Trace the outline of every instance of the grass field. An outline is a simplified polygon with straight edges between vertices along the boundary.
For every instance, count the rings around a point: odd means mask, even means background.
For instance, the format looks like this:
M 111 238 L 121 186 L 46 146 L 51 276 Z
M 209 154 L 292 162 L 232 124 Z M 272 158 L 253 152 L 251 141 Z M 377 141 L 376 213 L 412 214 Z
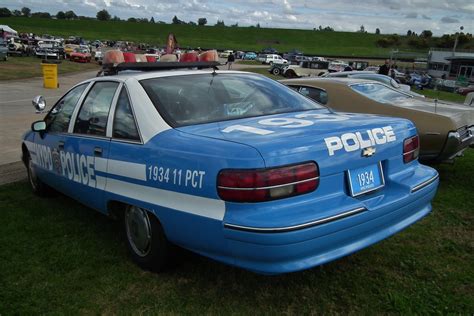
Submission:
M 416 90 L 416 92 L 425 95 L 425 96 L 430 98 L 448 101 L 456 102 L 460 103 L 464 103 L 464 101 L 466 97 L 456 93 L 446 92 L 448 91 L 442 91 L 430 89 L 424 89 L 422 90 Z
M 9 57 L 7 62 L 0 62 L 0 80 L 7 80 L 22 79 L 42 76 L 41 63 L 41 59 L 34 57 Z M 95 62 L 87 63 L 81 63 L 71 62 L 68 60 L 62 60 L 62 64 L 58 64 L 58 73 L 61 74 L 99 69 L 99 65 Z
M 277 314 L 472 314 L 474 310 L 474 230 L 474 200 L 472 196 L 474 184 L 474 149 L 451 165 L 437 166 L 441 179 L 439 190 L 433 204 L 432 214 L 395 236 L 358 253 L 307 271 L 273 277 L 263 276 L 227 266 L 185 251 L 180 251 L 171 270 L 160 275 L 142 271 L 131 263 L 127 255 L 119 224 L 63 196 L 45 199 L 34 197 L 25 181 L 0 187 L 0 314 L 140 314 Z
M 66 37 L 73 35 L 83 37 L 90 40 L 100 39 L 105 40 L 123 40 L 164 45 L 168 32 L 172 32 L 176 35 L 180 48 L 195 47 L 222 49 L 228 49 L 252 51 L 260 51 L 266 47 L 273 47 L 282 52 L 298 49 L 307 54 L 332 56 L 383 57 L 388 57 L 390 53 L 390 48 L 380 48 L 375 45 L 375 41 L 384 35 L 369 34 L 346 32 L 319 32 L 308 30 L 286 29 L 273 29 L 249 27 L 240 27 L 236 28 L 228 27 L 198 26 L 161 24 L 104 21 L 86 20 L 76 20 L 72 21 L 35 18 L 28 18 L 12 17 L 10 18 L 2 18 L 2 24 L 6 24 L 20 32 L 32 32 L 36 34 L 48 34 Z

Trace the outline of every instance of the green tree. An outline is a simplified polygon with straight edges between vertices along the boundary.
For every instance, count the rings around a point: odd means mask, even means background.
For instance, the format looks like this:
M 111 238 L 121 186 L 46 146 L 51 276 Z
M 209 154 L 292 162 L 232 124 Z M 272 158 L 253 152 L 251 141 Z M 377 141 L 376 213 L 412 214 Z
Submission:
M 408 30 L 406 35 L 408 36 L 412 36 L 412 31 L 410 30 Z
M 137 19 L 133 17 L 130 18 L 126 21 L 131 22 L 137 22 Z
M 103 10 L 97 12 L 96 16 L 98 20 L 103 21 L 107 21 L 111 19 L 111 15 L 109 14 L 107 10 L 103 9 Z
M 31 9 L 27 7 L 23 7 L 21 10 L 23 16 L 29 17 L 31 12 Z
M 58 13 L 57 11 L 56 18 L 59 19 L 66 19 L 66 16 L 64 12 L 63 11 L 59 11 Z
M 10 10 L 8 8 L 4 7 L 2 8 L 0 8 L 0 17 L 10 17 L 12 14 Z
M 21 16 L 21 11 L 19 10 L 13 10 L 12 13 L 13 16 L 17 17 Z
M 77 17 L 77 15 L 71 10 L 67 11 L 66 10 L 65 15 L 66 19 L 76 19 Z
M 432 31 L 428 30 L 424 30 L 420 35 L 422 37 L 427 38 L 431 38 L 433 34 Z
M 376 28 L 375 34 L 379 35 L 380 33 L 380 29 L 378 28 Z
M 114 21 L 121 21 L 121 19 L 117 16 L 115 14 L 111 20 Z
M 205 18 L 199 18 L 198 20 L 198 24 L 199 26 L 203 26 L 207 24 L 207 19 Z
M 155 23 L 154 17 L 151 17 L 150 21 L 148 22 L 152 23 Z

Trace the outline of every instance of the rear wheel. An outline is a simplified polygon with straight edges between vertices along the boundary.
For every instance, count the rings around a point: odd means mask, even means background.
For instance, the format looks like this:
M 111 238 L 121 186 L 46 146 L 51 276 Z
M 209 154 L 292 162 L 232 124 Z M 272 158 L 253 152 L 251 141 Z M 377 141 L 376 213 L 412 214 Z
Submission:
M 128 248 L 133 261 L 143 268 L 157 272 L 161 271 L 165 268 L 168 258 L 169 246 L 161 225 L 157 218 L 146 210 L 136 206 L 129 205 L 125 207 L 124 218 L 124 225 Z

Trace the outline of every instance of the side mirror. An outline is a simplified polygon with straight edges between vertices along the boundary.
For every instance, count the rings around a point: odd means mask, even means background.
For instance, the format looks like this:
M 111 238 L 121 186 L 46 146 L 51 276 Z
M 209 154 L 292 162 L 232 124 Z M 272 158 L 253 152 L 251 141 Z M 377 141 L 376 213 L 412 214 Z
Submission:
M 44 132 L 46 129 L 46 122 L 44 121 L 37 121 L 33 123 L 32 122 L 31 130 L 35 132 Z
M 46 107 L 46 103 L 44 97 L 40 95 L 39 95 L 35 97 L 34 97 L 32 101 L 33 106 L 34 106 L 37 112 L 37 113 L 41 113 L 45 108 Z

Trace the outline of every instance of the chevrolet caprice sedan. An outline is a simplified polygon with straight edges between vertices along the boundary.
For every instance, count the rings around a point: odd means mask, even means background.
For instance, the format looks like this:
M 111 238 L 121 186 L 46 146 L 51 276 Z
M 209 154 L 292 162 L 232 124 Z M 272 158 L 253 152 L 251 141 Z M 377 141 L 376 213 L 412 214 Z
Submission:
M 277 274 L 307 269 L 350 254 L 391 236 L 421 219 L 431 211 L 431 203 L 439 183 L 436 170 L 418 163 L 419 139 L 415 126 L 405 119 L 336 113 L 277 82 L 256 74 L 233 71 L 176 69 L 163 71 L 131 72 L 91 79 L 77 84 L 56 103 L 43 119 L 32 124 L 32 129 L 25 134 L 21 146 L 32 190 L 41 196 L 55 189 L 100 212 L 123 220 L 123 229 L 132 259 L 143 268 L 159 271 L 166 267 L 171 243 L 222 262 L 264 274 Z M 43 109 L 43 99 L 37 98 L 34 104 Z

